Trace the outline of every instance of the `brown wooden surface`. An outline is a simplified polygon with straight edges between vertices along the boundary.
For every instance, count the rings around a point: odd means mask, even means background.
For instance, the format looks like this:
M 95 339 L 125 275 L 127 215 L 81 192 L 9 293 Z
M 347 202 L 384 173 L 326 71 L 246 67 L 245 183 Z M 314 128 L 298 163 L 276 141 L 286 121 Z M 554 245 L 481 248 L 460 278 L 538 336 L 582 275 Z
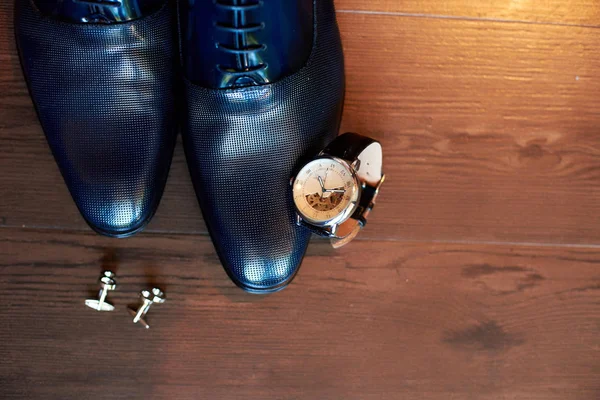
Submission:
M 600 394 L 599 359 L 600 249 L 383 242 L 359 241 L 341 251 L 333 251 L 325 241 L 314 241 L 297 281 L 284 291 L 267 297 L 247 294 L 234 287 L 212 253 L 211 243 L 203 236 L 146 234 L 127 240 L 111 240 L 90 234 L 24 230 L 0 230 L 4 243 L 0 268 L 0 291 L 2 295 L 0 342 L 0 389 L 6 398 L 82 399 L 86 398 L 253 399 L 517 399 L 597 399 Z M 100 264 L 117 269 L 121 286 L 110 298 L 122 309 L 112 314 L 96 314 L 83 307 L 83 299 L 93 293 Z M 149 332 L 132 324 L 123 309 L 135 299 L 135 290 L 148 284 L 161 284 L 170 296 L 167 302 L 150 310 L 149 321 L 155 323 Z
M 77 213 L 47 147 L 22 78 L 12 34 L 12 0 L 0 5 L 0 398 L 81 399 L 237 399 L 599 399 L 600 395 L 600 34 L 600 3 L 594 0 L 448 0 L 336 0 L 346 55 L 347 91 L 343 128 L 378 137 L 384 143 L 387 180 L 379 204 L 360 240 L 336 252 L 321 240 L 314 240 L 297 279 L 282 292 L 267 296 L 248 295 L 235 287 L 223 271 L 206 234 L 179 144 L 162 204 L 146 232 L 125 241 L 94 236 Z M 150 310 L 151 331 L 132 325 L 125 310 L 142 287 L 158 283 L 167 291 L 168 302 Z M 83 307 L 83 300 L 97 290 L 95 282 L 102 267 L 117 269 L 120 287 L 110 298 L 120 309 L 112 314 L 97 314 Z
M 336 5 L 339 12 L 390 13 L 411 16 L 418 16 L 428 18 L 463 18 L 541 23 L 572 25 L 600 26 L 600 3 L 596 0 L 366 0 L 336 0 Z
M 589 28 L 438 19 L 409 18 L 385 15 L 341 14 L 339 18 L 344 37 L 348 77 L 347 98 L 342 129 L 362 132 L 383 140 L 386 154 L 385 171 L 388 177 L 377 211 L 364 235 L 371 239 L 455 240 L 587 244 L 600 243 L 600 167 L 600 146 L 598 138 L 600 119 L 600 30 Z M 0 25 L 6 28 L 0 48 L 7 49 L 0 82 L 0 167 L 3 172 L 0 183 L 6 190 L 0 200 L 0 222 L 9 227 L 53 227 L 87 230 L 68 194 L 43 137 L 20 72 L 9 23 Z M 177 147 L 172 171 L 161 207 L 147 230 L 155 232 L 206 233 L 192 190 L 181 146 Z M 42 201 L 44 212 L 38 212 Z

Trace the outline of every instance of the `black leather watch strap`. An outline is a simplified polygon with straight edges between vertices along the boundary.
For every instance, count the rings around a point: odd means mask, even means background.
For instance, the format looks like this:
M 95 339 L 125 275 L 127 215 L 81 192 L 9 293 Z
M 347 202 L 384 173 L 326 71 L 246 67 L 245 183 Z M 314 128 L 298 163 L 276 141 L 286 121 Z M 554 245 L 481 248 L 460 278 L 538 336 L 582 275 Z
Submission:
M 383 157 L 382 148 L 379 142 L 371 138 L 354 133 L 344 133 L 331 142 L 320 154 L 329 155 L 345 160 L 353 165 L 357 176 L 361 184 L 365 184 L 374 188 L 378 187 L 383 177 L 382 168 Z
M 322 152 L 323 154 L 327 154 L 346 160 L 355 161 L 368 145 L 376 142 L 374 139 L 354 133 L 348 132 L 339 136 L 328 145 Z
M 301 219 L 299 219 L 297 223 L 298 225 L 303 227 L 307 229 L 313 233 L 324 237 L 331 237 L 332 235 L 326 230 L 321 227 L 316 226 L 309 223 Z

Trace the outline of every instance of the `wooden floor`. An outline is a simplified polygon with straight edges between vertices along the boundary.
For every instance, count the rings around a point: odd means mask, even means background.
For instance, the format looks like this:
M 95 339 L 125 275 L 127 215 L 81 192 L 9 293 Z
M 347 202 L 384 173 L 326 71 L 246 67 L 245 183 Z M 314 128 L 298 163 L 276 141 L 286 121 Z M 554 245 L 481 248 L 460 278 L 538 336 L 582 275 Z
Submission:
M 158 213 L 146 231 L 131 239 L 117 240 L 96 236 L 84 224 L 69 196 L 40 129 L 20 69 L 12 32 L 12 1 L 2 1 L 0 11 L 0 398 L 58 399 L 362 399 L 600 399 L 600 3 L 596 0 L 337 0 L 338 18 L 343 35 L 348 83 L 343 128 L 373 136 L 384 143 L 387 180 L 369 225 L 358 241 L 336 252 L 321 240 L 314 240 L 296 280 L 285 291 L 265 297 L 247 294 L 233 286 L 222 269 L 208 237 L 193 193 L 180 144 L 176 151 L 168 185 Z M 136 302 L 136 292 L 150 284 L 162 285 L 170 299 L 150 312 L 153 328 L 147 332 L 132 324 L 124 307 Z M 117 270 L 120 286 L 112 297 L 119 312 L 99 315 L 84 308 L 83 300 L 95 291 L 98 274 L 105 266 Z

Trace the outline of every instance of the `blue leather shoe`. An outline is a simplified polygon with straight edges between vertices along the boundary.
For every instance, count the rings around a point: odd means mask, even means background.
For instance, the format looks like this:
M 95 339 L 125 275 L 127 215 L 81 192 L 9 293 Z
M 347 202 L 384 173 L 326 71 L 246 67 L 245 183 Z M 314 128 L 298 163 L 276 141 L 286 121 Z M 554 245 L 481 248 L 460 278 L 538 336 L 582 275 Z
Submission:
M 297 226 L 289 181 L 296 167 L 301 165 L 302 158 L 314 156 L 337 135 L 341 115 L 344 91 L 344 70 L 342 49 L 332 0 L 261 1 L 257 0 L 187 0 L 180 2 L 179 13 L 186 105 L 182 132 L 191 175 L 207 226 L 225 270 L 237 285 L 251 292 L 271 292 L 283 288 L 292 280 L 300 265 L 309 241 L 309 231 Z
M 176 137 L 175 98 L 177 53 L 174 14 L 166 0 L 16 0 L 15 31 L 23 69 L 43 130 L 72 196 L 85 220 L 97 233 L 120 238 L 133 234 L 144 228 L 153 215 L 159 203 L 167 177 Z

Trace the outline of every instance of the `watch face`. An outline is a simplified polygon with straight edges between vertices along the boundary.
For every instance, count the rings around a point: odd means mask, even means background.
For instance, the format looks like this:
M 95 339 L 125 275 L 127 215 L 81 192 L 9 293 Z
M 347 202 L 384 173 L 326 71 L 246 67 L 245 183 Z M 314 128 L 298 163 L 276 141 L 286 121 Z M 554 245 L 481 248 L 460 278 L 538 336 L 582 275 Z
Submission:
M 326 224 L 330 222 L 340 222 L 349 217 L 356 204 L 359 192 L 357 183 L 353 174 L 345 164 L 337 160 L 328 158 L 319 158 L 305 165 L 298 174 L 293 184 L 293 192 L 294 202 L 299 213 L 302 217 L 310 222 L 321 224 Z

